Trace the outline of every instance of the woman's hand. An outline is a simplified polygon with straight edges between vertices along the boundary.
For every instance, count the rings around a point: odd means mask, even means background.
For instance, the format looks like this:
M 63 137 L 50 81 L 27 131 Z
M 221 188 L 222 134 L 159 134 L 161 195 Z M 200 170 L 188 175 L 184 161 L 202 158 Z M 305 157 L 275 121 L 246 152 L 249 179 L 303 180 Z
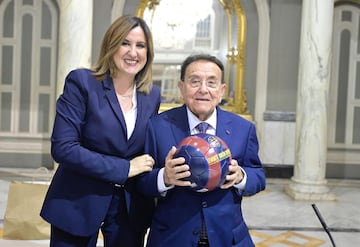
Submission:
M 130 166 L 128 178 L 135 176 L 144 172 L 148 172 L 152 170 L 154 165 L 154 160 L 150 155 L 146 154 L 140 156 L 138 156 L 131 160 L 130 161 Z

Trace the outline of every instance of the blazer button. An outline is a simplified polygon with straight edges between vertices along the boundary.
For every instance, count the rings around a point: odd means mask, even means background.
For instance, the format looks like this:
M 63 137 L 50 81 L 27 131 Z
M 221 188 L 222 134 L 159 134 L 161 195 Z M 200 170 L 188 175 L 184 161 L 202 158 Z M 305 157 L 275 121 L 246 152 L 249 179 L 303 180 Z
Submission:
M 208 206 L 206 201 L 203 201 L 202 203 L 202 207 L 205 208 Z

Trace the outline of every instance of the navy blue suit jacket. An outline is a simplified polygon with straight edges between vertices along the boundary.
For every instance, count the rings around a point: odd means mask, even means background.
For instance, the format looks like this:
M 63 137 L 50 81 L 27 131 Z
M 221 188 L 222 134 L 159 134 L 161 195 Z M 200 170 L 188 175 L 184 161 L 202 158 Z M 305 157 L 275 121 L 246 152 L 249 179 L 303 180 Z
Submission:
M 85 69 L 80 69 L 70 72 L 66 79 L 63 93 L 57 101 L 56 114 L 51 141 L 51 151 L 54 159 L 59 165 L 46 196 L 41 213 L 42 217 L 51 224 L 65 231 L 75 235 L 88 236 L 95 233 L 99 228 L 109 207 L 114 189 L 114 184 L 126 185 L 126 200 L 128 212 L 134 227 L 144 230 L 152 213 L 147 210 L 148 199 L 138 193 L 133 193 L 134 185 L 133 179 L 128 179 L 130 160 L 136 156 L 143 154 L 144 150 L 145 132 L 149 118 L 157 113 L 160 105 L 160 92 L 158 87 L 153 87 L 149 95 L 137 92 L 137 118 L 135 128 L 129 140 L 127 140 L 126 124 L 113 85 L 112 79 L 108 77 L 103 81 L 97 81 L 92 75 L 92 71 Z
M 241 192 L 237 189 L 233 188 L 225 190 L 219 189 L 209 192 L 203 193 L 191 191 L 185 187 L 176 187 L 168 191 L 164 197 L 160 195 L 157 186 L 157 176 L 160 168 L 164 166 L 166 156 L 172 146 L 176 146 L 182 139 L 190 135 L 186 107 L 182 106 L 170 110 L 152 118 L 149 123 L 145 146 L 145 151 L 154 157 L 156 166 L 150 173 L 143 174 L 138 181 L 138 185 L 145 194 L 158 197 L 156 211 L 150 229 L 150 234 L 148 240 L 148 246 L 153 247 L 172 247 L 195 246 L 198 240 L 201 227 L 201 211 L 203 211 L 209 238 L 210 246 L 220 247 L 241 246 L 254 246 L 243 218 L 241 207 L 242 196 L 248 196 L 257 193 L 265 188 L 265 175 L 260 161 L 258 157 L 258 144 L 255 127 L 251 122 L 235 114 L 217 108 L 217 123 L 216 134 L 228 144 L 233 157 L 246 172 L 247 176 L 246 188 Z

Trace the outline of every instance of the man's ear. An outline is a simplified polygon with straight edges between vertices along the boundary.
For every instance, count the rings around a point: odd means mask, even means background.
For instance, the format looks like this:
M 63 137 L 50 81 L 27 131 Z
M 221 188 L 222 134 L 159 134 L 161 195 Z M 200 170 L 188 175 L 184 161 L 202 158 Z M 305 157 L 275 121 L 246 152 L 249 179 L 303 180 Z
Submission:
M 226 90 L 226 83 L 222 83 L 221 86 L 220 90 L 221 94 L 221 96 L 220 103 L 225 94 Z
M 181 91 L 184 86 L 184 82 L 181 80 L 179 80 L 178 83 L 178 87 Z

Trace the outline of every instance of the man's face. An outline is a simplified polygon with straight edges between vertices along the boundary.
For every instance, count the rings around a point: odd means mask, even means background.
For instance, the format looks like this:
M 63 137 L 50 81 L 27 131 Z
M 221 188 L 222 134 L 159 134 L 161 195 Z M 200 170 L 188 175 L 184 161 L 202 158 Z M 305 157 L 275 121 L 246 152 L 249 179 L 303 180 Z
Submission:
M 187 67 L 185 72 L 184 81 L 179 81 L 178 86 L 181 92 L 184 102 L 188 107 L 199 119 L 203 121 L 207 119 L 213 112 L 216 106 L 220 103 L 225 91 L 225 84 L 221 83 L 222 75 L 221 69 L 214 63 L 204 60 L 199 60 L 192 63 Z

